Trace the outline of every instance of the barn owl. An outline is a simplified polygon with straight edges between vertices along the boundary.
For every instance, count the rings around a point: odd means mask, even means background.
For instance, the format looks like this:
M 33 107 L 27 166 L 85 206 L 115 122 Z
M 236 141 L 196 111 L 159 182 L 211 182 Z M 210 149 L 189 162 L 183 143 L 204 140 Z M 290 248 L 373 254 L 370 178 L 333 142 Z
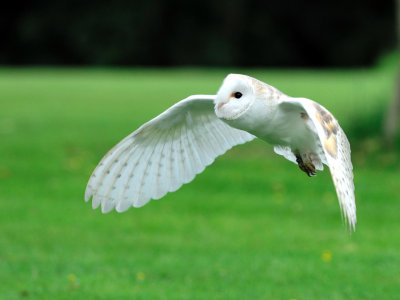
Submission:
M 229 74 L 224 80 L 216 95 L 193 95 L 177 103 L 158 116 L 143 125 L 120 142 L 105 155 L 96 168 L 90 178 L 85 192 L 85 201 L 92 199 L 92 207 L 96 208 L 101 205 L 103 214 L 115 209 L 119 212 L 123 212 L 132 206 L 141 207 L 152 199 L 159 199 L 169 192 L 177 191 L 183 184 L 191 181 L 219 156 L 234 146 L 259 138 L 274 146 L 274 151 L 294 163 L 309 176 L 314 176 L 317 170 L 323 170 L 323 163 L 329 167 L 343 215 L 349 226 L 355 231 L 356 213 L 350 146 L 345 134 L 332 114 L 322 106 L 310 99 L 289 97 L 274 87 L 248 76 L 237 74 Z

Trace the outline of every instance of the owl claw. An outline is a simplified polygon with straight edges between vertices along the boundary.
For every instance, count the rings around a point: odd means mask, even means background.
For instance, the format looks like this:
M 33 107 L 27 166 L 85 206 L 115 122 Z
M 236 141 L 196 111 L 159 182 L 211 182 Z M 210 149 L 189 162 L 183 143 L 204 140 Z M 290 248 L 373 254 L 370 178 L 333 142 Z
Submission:
M 307 157 L 307 160 L 304 162 L 302 158 L 299 154 L 296 154 L 296 160 L 300 169 L 308 175 L 309 177 L 314 176 L 316 175 L 316 171 L 315 166 L 312 162 L 310 158 Z

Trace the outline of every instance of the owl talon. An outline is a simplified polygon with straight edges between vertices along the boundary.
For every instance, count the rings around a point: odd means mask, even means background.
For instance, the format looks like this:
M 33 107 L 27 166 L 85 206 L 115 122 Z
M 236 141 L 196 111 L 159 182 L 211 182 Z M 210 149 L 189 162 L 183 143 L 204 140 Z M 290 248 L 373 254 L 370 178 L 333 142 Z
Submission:
M 311 159 L 307 158 L 308 159 L 304 162 L 302 158 L 299 154 L 296 154 L 296 161 L 298 164 L 299 168 L 309 176 L 309 177 L 314 176 L 316 175 L 316 171 L 315 166 L 312 162 Z

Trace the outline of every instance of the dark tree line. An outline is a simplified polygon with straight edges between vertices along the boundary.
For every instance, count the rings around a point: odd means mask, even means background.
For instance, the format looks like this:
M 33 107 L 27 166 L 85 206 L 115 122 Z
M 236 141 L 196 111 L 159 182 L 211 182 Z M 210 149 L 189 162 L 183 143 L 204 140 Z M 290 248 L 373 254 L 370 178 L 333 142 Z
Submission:
M 354 1 L 284 1 L 213 0 L 191 1 L 184 0 L 108 1 L 61 1 L 43 1 L 11 2 L 0 10 L 0 31 L 2 42 L 0 49 L 0 64 L 48 64 L 129 65 L 208 65 L 223 66 L 227 65 L 250 66 L 358 66 L 372 64 L 381 54 L 395 47 L 395 1 L 358 0 Z

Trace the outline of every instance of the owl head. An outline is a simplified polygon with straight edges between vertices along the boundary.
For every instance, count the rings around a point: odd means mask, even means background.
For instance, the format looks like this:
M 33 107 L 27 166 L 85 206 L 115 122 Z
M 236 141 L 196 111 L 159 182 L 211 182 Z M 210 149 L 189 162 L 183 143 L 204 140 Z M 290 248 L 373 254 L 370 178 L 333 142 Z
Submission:
M 215 101 L 215 109 L 216 115 L 220 118 L 227 120 L 232 120 L 236 119 L 240 117 L 247 112 L 255 100 L 255 96 L 254 85 L 252 81 L 252 78 L 244 75 L 236 74 L 230 74 L 224 79 L 223 83 L 218 91 Z

